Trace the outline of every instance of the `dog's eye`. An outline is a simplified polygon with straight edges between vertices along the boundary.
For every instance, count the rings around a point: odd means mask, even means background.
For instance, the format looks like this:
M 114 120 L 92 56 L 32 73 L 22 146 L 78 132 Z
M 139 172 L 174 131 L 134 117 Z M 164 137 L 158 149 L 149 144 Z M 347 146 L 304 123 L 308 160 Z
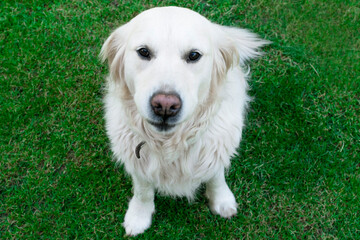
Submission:
M 194 62 L 198 61 L 201 57 L 202 56 L 199 52 L 195 51 L 191 51 L 188 56 L 187 58 L 187 62 Z
M 139 55 L 141 57 L 145 59 L 150 60 L 150 51 L 146 48 L 141 48 L 137 50 L 137 52 Z

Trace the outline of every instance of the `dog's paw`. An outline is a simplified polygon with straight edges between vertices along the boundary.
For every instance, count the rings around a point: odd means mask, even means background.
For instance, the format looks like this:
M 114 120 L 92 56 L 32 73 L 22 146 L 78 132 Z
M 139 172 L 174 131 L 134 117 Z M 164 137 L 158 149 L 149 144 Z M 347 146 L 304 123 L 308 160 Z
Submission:
M 230 190 L 229 190 L 227 191 L 226 191 L 221 194 L 207 194 L 207 195 L 209 199 L 209 206 L 212 213 L 215 214 L 219 215 L 224 218 L 230 218 L 236 215 L 237 213 L 237 208 L 238 204 L 237 204 L 234 196 Z
M 125 229 L 127 237 L 128 236 L 135 236 L 139 234 L 142 234 L 145 230 L 149 228 L 151 224 L 151 216 L 150 219 L 136 216 L 127 216 L 129 217 L 125 217 L 125 222 L 124 220 L 123 226 Z
M 151 226 L 152 215 L 154 212 L 154 204 L 153 202 L 149 203 L 143 203 L 136 199 L 137 198 L 132 198 L 132 199 L 129 204 L 129 207 L 126 213 L 123 225 L 124 229 L 125 227 L 126 235 L 131 236 L 135 236 L 142 233 Z
M 213 214 L 215 214 L 219 215 L 224 218 L 230 218 L 236 215 L 237 213 L 237 202 L 236 204 L 235 200 L 229 200 L 225 199 L 218 201 L 210 202 L 210 210 L 211 210 Z

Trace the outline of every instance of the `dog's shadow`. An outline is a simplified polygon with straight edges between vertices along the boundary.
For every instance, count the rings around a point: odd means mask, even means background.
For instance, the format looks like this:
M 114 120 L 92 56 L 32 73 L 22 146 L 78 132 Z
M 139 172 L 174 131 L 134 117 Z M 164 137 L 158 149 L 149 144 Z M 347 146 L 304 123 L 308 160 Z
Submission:
M 194 199 L 190 200 L 185 197 L 172 197 L 156 194 L 155 201 L 155 211 L 153 223 L 158 226 L 163 225 L 172 225 L 174 226 L 179 225 L 183 225 L 185 221 L 187 225 L 188 224 L 193 222 L 198 224 L 202 215 L 208 215 L 203 213 L 207 211 L 210 215 L 210 211 L 208 207 L 208 201 L 205 195 L 205 186 L 202 185 L 198 190 L 196 194 Z

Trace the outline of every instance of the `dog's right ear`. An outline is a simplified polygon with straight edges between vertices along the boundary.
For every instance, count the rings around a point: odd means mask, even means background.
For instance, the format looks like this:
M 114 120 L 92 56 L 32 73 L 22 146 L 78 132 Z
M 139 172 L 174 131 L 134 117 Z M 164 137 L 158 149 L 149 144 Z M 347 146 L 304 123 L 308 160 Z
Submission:
M 128 30 L 127 23 L 114 31 L 107 39 L 103 45 L 99 56 L 102 62 L 108 61 L 110 74 L 111 78 L 116 81 L 122 78 L 124 66 L 123 68 L 123 61 L 125 50 L 126 44 L 126 40 L 128 36 Z

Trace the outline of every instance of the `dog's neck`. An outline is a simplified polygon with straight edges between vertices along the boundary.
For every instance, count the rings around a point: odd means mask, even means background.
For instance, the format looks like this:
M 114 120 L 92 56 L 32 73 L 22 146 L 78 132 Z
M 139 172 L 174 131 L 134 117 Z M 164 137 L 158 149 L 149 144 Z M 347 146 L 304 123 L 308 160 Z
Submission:
M 145 120 L 139 114 L 133 99 L 129 94 L 123 94 L 123 99 L 125 114 L 128 119 L 128 122 L 133 131 L 137 133 L 139 140 L 137 151 L 141 157 L 141 147 L 143 146 L 142 142 L 146 142 L 146 147 L 158 152 L 162 155 L 170 156 L 176 152 L 183 151 L 187 151 L 194 143 L 195 139 L 198 139 L 206 130 L 209 124 L 210 119 L 218 112 L 220 104 L 219 101 L 214 101 L 214 95 L 210 95 L 204 102 L 205 103 L 199 105 L 193 114 L 191 118 L 175 127 L 174 131 L 167 133 L 157 131 Z

